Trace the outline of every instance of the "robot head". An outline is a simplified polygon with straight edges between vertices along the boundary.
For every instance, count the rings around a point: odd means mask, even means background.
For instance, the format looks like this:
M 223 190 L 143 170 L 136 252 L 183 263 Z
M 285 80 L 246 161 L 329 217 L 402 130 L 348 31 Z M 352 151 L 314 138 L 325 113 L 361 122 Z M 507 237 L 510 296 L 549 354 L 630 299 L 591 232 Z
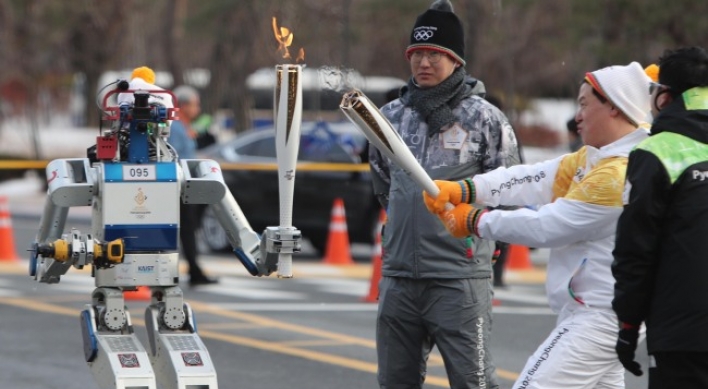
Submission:
M 168 93 L 148 93 L 147 105 L 161 106 L 167 108 L 173 108 L 174 106 L 172 96 Z M 135 78 L 128 83 L 128 90 L 149 92 L 152 91 L 166 91 L 163 88 L 147 82 L 141 78 Z M 135 98 L 135 92 L 127 92 L 125 93 L 119 93 L 117 100 L 119 106 L 126 105 L 133 105 L 136 103 Z

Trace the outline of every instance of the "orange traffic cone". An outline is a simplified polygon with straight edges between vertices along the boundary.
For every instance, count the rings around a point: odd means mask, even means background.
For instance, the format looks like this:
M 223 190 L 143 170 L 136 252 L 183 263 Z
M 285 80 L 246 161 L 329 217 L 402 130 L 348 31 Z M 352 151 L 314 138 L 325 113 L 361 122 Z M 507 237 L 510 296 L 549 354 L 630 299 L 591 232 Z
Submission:
M 528 247 L 522 245 L 510 244 L 508 248 L 508 252 L 506 262 L 506 268 L 514 270 L 523 270 L 532 268 L 530 257 L 530 251 Z
M 353 264 L 354 262 L 351 256 L 350 248 L 344 204 L 342 198 L 336 198 L 332 208 L 328 239 L 324 261 L 325 264 L 340 265 Z
M 370 287 L 368 295 L 361 300 L 367 302 L 374 302 L 378 301 L 379 293 L 379 282 L 381 278 L 382 256 L 383 253 L 382 248 L 382 239 L 381 232 L 386 219 L 386 214 L 384 210 L 381 210 L 379 220 L 376 229 L 377 230 L 376 235 L 372 258 L 372 275 L 370 283 Z
M 0 199 L 0 261 L 17 261 L 19 258 L 16 252 L 11 218 L 8 201 L 6 197 L 2 196 Z
M 126 301 L 130 300 L 137 301 L 151 301 L 152 295 L 150 288 L 146 286 L 140 286 L 134 291 L 123 291 L 123 296 Z

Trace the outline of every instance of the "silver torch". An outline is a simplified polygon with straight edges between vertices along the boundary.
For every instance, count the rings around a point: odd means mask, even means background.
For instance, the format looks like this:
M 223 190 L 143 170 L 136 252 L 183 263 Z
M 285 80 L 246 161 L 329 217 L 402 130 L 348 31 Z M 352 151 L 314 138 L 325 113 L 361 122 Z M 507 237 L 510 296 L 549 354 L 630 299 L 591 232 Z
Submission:
M 437 197 L 439 190 L 427 173 L 418 162 L 400 136 L 393 128 L 391 124 L 381 113 L 374 103 L 360 90 L 354 89 L 344 94 L 340 106 L 341 111 L 361 130 L 369 141 L 380 151 L 403 170 L 427 192 L 433 197 Z M 446 209 L 450 210 L 455 207 L 448 202 Z
M 293 200 L 295 177 L 300 138 L 300 132 L 302 113 L 302 73 L 303 65 L 291 64 L 276 65 L 276 83 L 274 91 L 274 112 L 276 153 L 278 169 L 280 211 L 280 225 L 276 227 L 269 227 L 266 232 L 268 236 L 268 246 L 277 242 L 276 252 L 278 252 L 278 278 L 292 278 L 292 254 L 300 250 L 301 232 L 292 226 Z M 279 45 L 278 51 L 282 53 L 284 59 L 290 59 L 289 47 L 293 40 L 293 33 L 286 27 L 279 27 L 276 18 L 272 17 L 272 26 L 274 35 Z M 304 50 L 301 48 L 296 61 L 304 60 Z
M 297 159 L 299 149 L 302 108 L 302 65 L 288 64 L 276 65 L 276 86 L 274 92 L 274 106 L 275 136 L 279 183 L 280 217 L 280 224 L 278 228 L 279 239 L 285 242 L 294 240 L 301 233 L 292 226 L 293 197 Z M 292 254 L 300 248 L 283 246 L 280 250 L 278 261 L 278 277 L 285 278 L 292 278 Z

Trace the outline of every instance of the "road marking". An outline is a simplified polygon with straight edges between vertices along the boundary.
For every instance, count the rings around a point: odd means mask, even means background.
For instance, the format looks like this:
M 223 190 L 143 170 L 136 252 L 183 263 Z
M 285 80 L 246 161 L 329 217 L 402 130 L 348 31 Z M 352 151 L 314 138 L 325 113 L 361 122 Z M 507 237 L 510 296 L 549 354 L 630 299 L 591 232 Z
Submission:
M 493 309 L 493 314 L 504 314 L 527 315 L 556 315 L 550 308 L 546 307 L 516 307 L 495 306 Z
M 378 307 L 377 304 L 367 303 L 213 303 L 212 305 L 221 309 L 232 311 L 286 311 L 298 312 L 305 311 L 334 312 L 359 311 L 367 311 L 376 312 Z
M 0 288 L 0 297 L 18 297 L 22 295 L 23 294 L 19 291 L 12 289 L 8 289 Z
M 270 327 L 312 336 L 375 349 L 376 345 L 375 341 L 367 339 L 355 337 L 343 334 L 279 321 L 264 317 L 242 312 L 227 311 L 223 311 L 213 304 L 196 302 L 190 302 L 193 309 L 198 312 L 207 312 L 219 316 L 228 317 L 239 320 L 258 324 L 263 327 Z M 355 366 L 343 365 L 338 364 L 339 359 L 333 360 L 327 359 L 328 354 L 324 354 L 324 359 L 320 359 L 314 354 L 309 353 L 305 355 L 297 355 L 307 359 L 310 359 L 324 363 L 328 363 L 370 372 L 376 373 L 376 364 L 370 364 L 375 368 L 372 370 L 358 368 L 360 367 L 369 367 L 365 365 L 356 364 Z M 445 387 L 449 387 L 449 383 L 446 377 L 426 375 L 426 384 Z M 514 381 L 518 378 L 519 374 L 514 372 L 502 369 L 497 367 L 496 370 L 498 376 L 504 379 Z M 442 364 L 442 357 L 436 354 L 431 354 L 429 358 L 429 362 L 438 364 Z M 272 351 L 279 352 L 279 348 Z
M 231 311 L 252 312 L 367 312 L 365 311 L 375 312 L 378 308 L 378 304 L 372 303 L 212 303 L 211 305 L 220 309 Z M 556 315 L 547 307 L 513 307 L 497 306 L 493 308 L 493 314 L 537 315 Z
M 283 354 L 290 355 L 319 362 L 376 374 L 378 364 L 370 362 L 349 358 L 333 354 L 289 346 L 281 342 L 274 342 L 259 340 L 247 337 L 232 335 L 202 328 L 199 332 L 201 337 L 224 341 L 230 343 Z M 375 349 L 375 341 L 334 332 L 279 321 L 256 315 L 241 312 L 225 311 L 212 304 L 194 301 L 189 302 L 197 314 L 207 312 L 216 316 L 227 317 L 253 324 L 258 324 L 259 328 L 270 327 L 310 335 L 318 339 L 333 341 Z M 24 298 L 0 298 L 0 304 L 5 304 L 29 310 L 75 317 L 81 309 L 63 307 Z M 426 384 L 443 387 L 449 387 L 448 379 L 444 377 L 428 375 L 426 379 Z M 514 380 L 518 377 L 517 373 L 497 368 L 497 375 L 503 379 Z M 144 320 L 134 317 L 132 321 L 133 325 L 145 326 Z M 431 362 L 438 364 L 440 357 L 436 355 L 431 355 Z
M 318 290 L 327 293 L 334 293 L 353 296 L 366 296 L 370 288 L 370 283 L 369 281 L 354 279 L 338 279 L 316 278 L 314 279 L 306 279 L 300 280 L 300 282 L 316 286 Z
M 538 305 L 548 306 L 547 296 L 543 295 L 538 295 L 522 293 L 516 292 L 512 290 L 494 290 L 494 297 L 501 300 L 518 302 L 523 303 L 528 303 Z

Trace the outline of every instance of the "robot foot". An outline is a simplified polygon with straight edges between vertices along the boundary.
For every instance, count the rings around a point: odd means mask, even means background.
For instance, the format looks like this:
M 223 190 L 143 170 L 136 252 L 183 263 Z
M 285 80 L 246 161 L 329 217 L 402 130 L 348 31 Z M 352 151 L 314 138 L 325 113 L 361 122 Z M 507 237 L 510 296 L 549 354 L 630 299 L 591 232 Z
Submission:
M 167 292 L 165 301 L 149 306 L 146 310 L 145 319 L 150 347 L 150 356 L 157 380 L 166 389 L 218 389 L 218 385 L 216 371 L 206 347 L 197 333 L 194 318 L 191 309 L 187 303 L 177 305 L 170 301 L 171 298 L 179 298 L 181 303 L 181 292 L 173 293 Z M 178 310 L 175 306 L 182 307 Z
M 97 332 L 95 310 L 90 304 L 81 313 L 81 320 L 84 342 L 84 348 L 86 359 L 93 375 L 100 388 L 132 389 L 136 388 L 145 389 L 157 389 L 155 376 L 149 356 L 134 333 L 110 332 Z

